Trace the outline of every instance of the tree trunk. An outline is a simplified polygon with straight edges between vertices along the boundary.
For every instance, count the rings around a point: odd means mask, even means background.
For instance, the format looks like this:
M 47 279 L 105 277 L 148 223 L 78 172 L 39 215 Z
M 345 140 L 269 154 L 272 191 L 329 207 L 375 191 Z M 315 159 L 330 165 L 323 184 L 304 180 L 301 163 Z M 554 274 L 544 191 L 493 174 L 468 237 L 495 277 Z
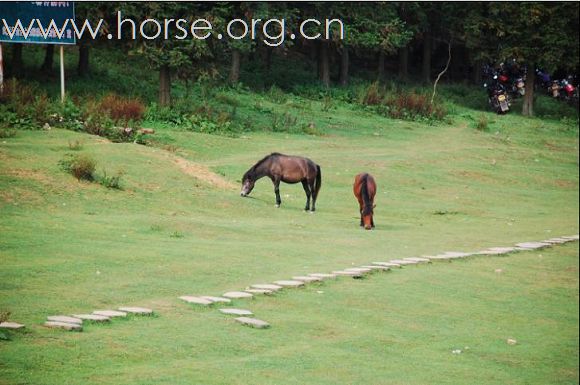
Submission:
M 45 55 L 43 63 L 40 69 L 45 72 L 51 72 L 53 68 L 54 47 L 53 43 L 48 45 L 46 45 Z
M 399 76 L 401 79 L 406 80 L 408 75 L 408 46 L 404 46 L 406 47 L 401 47 L 399 50 Z
M 385 73 L 385 54 L 383 50 L 379 51 L 378 59 L 377 78 L 380 82 L 384 79 Z
M 482 85 L 482 65 L 480 60 L 476 60 L 473 66 L 473 81 L 475 85 L 480 86 Z
M 536 66 L 534 62 L 529 68 L 533 69 L 528 71 L 526 75 L 525 90 L 525 94 L 523 100 L 522 115 L 527 116 L 533 116 L 533 103 L 534 89 L 535 77 L 536 75 L 534 70 Z
M 241 55 L 240 56 L 240 51 L 236 49 L 232 49 L 232 59 L 230 75 L 229 80 L 232 84 L 238 83 L 239 80 Z
M 79 56 L 77 70 L 78 75 L 82 77 L 87 75 L 89 72 L 89 45 L 86 43 L 80 42 L 79 47 Z
M 171 101 L 171 82 L 170 69 L 168 65 L 164 65 L 160 68 L 159 99 L 159 106 L 166 106 L 170 105 Z
M 319 50 L 317 41 L 311 41 L 308 43 L 310 48 L 309 53 L 310 61 L 313 65 L 313 72 L 316 71 L 316 76 L 319 77 L 319 63 L 318 52 Z
M 272 48 L 271 48 L 267 46 L 265 48 L 264 62 L 265 60 L 265 68 L 268 73 L 269 73 L 271 69 L 272 59 Z
M 322 40 L 320 43 L 320 52 L 319 56 L 320 62 L 320 79 L 325 86 L 330 86 L 330 68 L 329 64 L 328 45 L 327 41 Z
M 348 83 L 349 79 L 348 73 L 349 69 L 349 55 L 348 46 L 345 44 L 342 49 L 341 59 L 340 74 L 340 84 L 345 87 Z
M 431 69 L 431 58 L 432 42 L 431 33 L 427 30 L 424 35 L 423 43 L 423 47 L 422 74 L 423 81 L 426 83 L 430 83 Z
M 23 44 L 19 43 L 15 43 L 17 44 L 13 44 L 11 68 L 12 77 L 18 78 L 22 77 L 24 72 L 22 55 Z

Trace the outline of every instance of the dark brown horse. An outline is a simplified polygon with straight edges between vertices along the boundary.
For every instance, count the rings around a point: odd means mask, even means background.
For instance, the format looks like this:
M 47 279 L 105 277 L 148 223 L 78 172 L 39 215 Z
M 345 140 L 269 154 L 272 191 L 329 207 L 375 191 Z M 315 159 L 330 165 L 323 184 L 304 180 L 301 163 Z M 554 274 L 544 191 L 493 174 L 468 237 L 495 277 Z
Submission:
M 261 178 L 267 176 L 273 181 L 276 198 L 276 207 L 280 207 L 281 202 L 279 190 L 280 181 L 292 184 L 301 182 L 306 193 L 307 200 L 305 210 L 315 212 L 315 204 L 321 185 L 321 167 L 309 159 L 302 157 L 285 155 L 278 153 L 272 153 L 259 161 L 244 174 L 242 181 L 241 197 L 249 195 L 253 188 L 256 181 Z M 312 206 L 310 206 L 310 200 L 312 196 Z
M 361 173 L 356 175 L 353 187 L 353 192 L 359 203 L 361 219 L 360 220 L 360 227 L 364 226 L 367 231 L 375 227 L 373 217 L 373 210 L 376 206 L 374 203 L 374 199 L 376 192 L 376 184 L 374 179 L 369 173 Z

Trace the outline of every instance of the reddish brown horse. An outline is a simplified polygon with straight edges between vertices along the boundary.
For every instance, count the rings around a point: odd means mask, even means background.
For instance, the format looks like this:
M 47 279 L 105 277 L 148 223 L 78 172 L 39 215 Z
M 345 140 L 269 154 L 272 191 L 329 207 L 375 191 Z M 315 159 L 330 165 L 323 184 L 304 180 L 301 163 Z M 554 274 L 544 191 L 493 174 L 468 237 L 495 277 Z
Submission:
M 315 212 L 315 205 L 321 185 L 321 167 L 309 159 L 302 157 L 285 155 L 278 153 L 272 153 L 259 161 L 244 174 L 242 181 L 241 197 L 249 195 L 253 188 L 256 181 L 261 178 L 267 176 L 273 181 L 276 198 L 276 207 L 280 207 L 281 202 L 279 190 L 280 181 L 292 184 L 301 182 L 305 191 L 307 199 L 306 203 L 305 210 Z M 310 200 L 312 197 L 312 204 L 310 207 Z
M 369 173 L 361 173 L 356 175 L 353 187 L 353 192 L 359 203 L 361 219 L 360 220 L 360 227 L 364 226 L 367 231 L 375 227 L 373 218 L 374 200 L 376 192 L 376 184 L 374 179 Z

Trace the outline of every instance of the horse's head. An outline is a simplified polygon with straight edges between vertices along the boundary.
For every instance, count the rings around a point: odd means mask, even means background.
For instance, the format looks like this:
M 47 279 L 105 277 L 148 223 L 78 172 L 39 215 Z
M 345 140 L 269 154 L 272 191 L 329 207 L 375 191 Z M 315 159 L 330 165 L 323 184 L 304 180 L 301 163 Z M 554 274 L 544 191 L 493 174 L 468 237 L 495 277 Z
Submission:
M 373 214 L 373 209 L 377 206 L 375 205 L 369 205 L 364 207 L 362 214 L 363 224 L 365 230 L 370 230 L 374 227 Z
M 242 180 L 242 188 L 240 194 L 243 198 L 244 197 L 250 194 L 254 187 L 255 183 L 255 181 L 250 172 L 246 172 L 243 177 Z

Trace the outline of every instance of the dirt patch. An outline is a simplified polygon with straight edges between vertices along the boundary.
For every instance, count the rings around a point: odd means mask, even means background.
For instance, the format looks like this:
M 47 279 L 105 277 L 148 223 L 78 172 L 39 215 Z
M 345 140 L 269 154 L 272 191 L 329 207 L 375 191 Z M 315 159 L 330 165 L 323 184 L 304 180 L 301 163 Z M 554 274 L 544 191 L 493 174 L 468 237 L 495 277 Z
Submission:
M 28 179 L 36 181 L 45 184 L 49 184 L 51 181 L 49 177 L 39 171 L 27 169 L 10 169 L 5 171 L 5 175 L 11 176 L 23 179 Z
M 172 160 L 178 167 L 182 172 L 195 178 L 219 188 L 228 189 L 228 190 L 237 188 L 238 186 L 215 173 L 205 166 L 192 162 L 180 157 L 176 156 L 171 156 Z
M 494 179 L 487 174 L 475 171 L 468 171 L 464 170 L 462 171 L 456 171 L 452 173 L 454 175 L 463 178 L 472 180 L 483 181 L 489 181 Z
M 567 189 L 569 189 L 577 187 L 577 182 L 571 181 L 570 180 L 556 179 L 555 182 L 556 186 L 559 187 Z

